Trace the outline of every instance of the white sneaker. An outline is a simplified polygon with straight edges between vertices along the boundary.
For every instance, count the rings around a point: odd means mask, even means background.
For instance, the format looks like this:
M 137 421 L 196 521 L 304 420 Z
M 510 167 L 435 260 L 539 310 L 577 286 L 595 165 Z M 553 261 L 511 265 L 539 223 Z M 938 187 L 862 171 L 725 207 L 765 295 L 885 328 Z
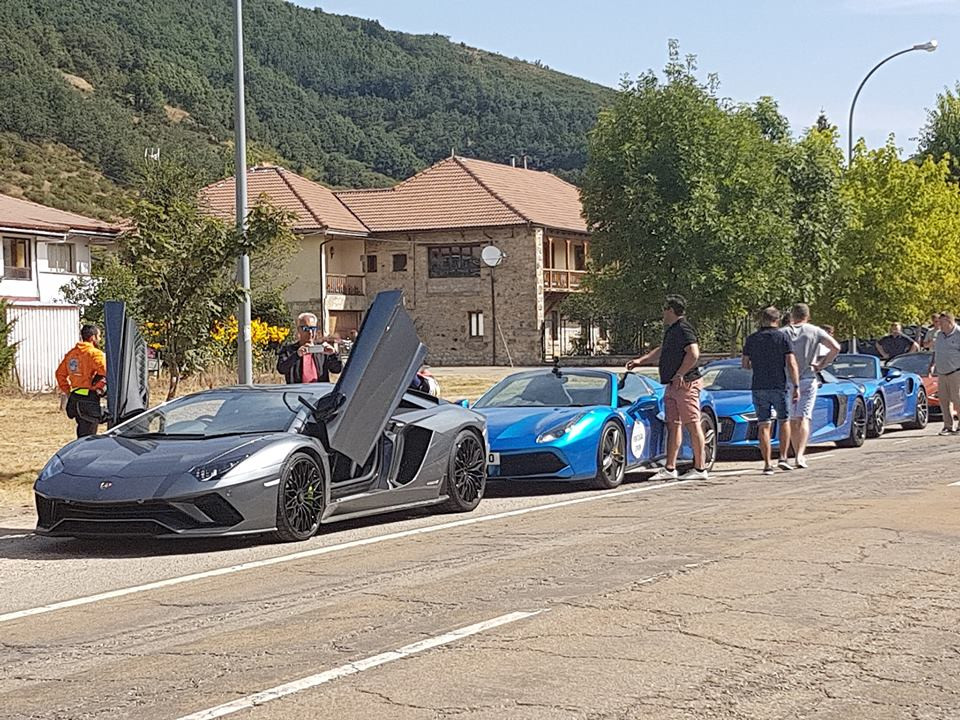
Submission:
M 694 480 L 705 480 L 710 479 L 707 470 L 699 470 L 692 468 L 678 478 L 685 481 Z
M 795 459 L 795 465 L 797 469 L 804 469 L 808 468 L 808 464 L 804 457 L 800 456 Z
M 664 481 L 675 480 L 678 478 L 678 474 L 676 470 L 669 470 L 663 466 L 649 479 L 655 481 Z
M 786 459 L 780 459 L 777 464 L 777 467 L 781 470 L 786 471 L 790 471 L 794 469 L 789 463 Z

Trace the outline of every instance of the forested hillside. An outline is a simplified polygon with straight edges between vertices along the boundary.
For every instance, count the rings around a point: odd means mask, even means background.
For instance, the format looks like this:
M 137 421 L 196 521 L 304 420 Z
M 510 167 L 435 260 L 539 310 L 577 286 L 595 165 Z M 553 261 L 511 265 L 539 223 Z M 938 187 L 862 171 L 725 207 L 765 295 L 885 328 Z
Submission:
M 270 159 L 338 187 L 381 185 L 403 178 L 455 150 L 459 153 L 504 162 L 525 149 L 533 165 L 576 179 L 586 160 L 586 133 L 594 123 L 598 107 L 613 95 L 611 90 L 531 64 L 455 44 L 440 36 L 417 36 L 389 31 L 375 22 L 306 9 L 278 0 L 245 0 L 248 132 L 252 159 Z M 131 180 L 146 147 L 160 147 L 162 153 L 183 157 L 212 179 L 230 172 L 232 120 L 232 2 L 223 0 L 0 0 L 0 130 L 23 164 L 55 175 L 31 184 L 46 189 L 51 201 L 76 207 L 78 201 L 57 190 L 58 182 L 83 157 L 83 174 L 100 173 L 121 186 Z M 7 187 L 31 173 L 11 170 L 6 151 L 0 181 Z M 100 178 L 88 178 L 91 189 L 104 196 Z

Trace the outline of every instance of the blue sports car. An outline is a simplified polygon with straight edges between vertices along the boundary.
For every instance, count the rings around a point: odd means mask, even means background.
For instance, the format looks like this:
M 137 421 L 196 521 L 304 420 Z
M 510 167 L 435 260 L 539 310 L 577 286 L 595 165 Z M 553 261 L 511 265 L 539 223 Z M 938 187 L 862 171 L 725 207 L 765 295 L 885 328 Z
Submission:
M 752 370 L 741 368 L 739 359 L 716 361 L 704 367 L 704 385 L 713 397 L 719 419 L 718 449 L 758 448 L 758 424 L 751 391 Z M 843 447 L 860 447 L 865 441 L 868 416 L 867 405 L 862 386 L 855 382 L 840 379 L 825 371 L 820 374 L 821 385 L 818 392 L 811 424 L 810 444 L 834 442 Z M 778 446 L 778 423 L 774 422 L 772 439 L 774 446 Z
M 922 380 L 919 376 L 896 367 L 883 367 L 879 358 L 863 354 L 839 354 L 828 369 L 836 376 L 850 379 L 864 386 L 868 405 L 868 437 L 876 438 L 882 435 L 887 425 L 900 424 L 907 429 L 921 429 L 926 427 L 929 414 L 928 401 Z
M 607 370 L 546 368 L 512 374 L 493 387 L 476 402 L 473 409 L 486 417 L 490 450 L 488 473 L 490 480 L 553 480 L 586 481 L 598 488 L 613 488 L 621 484 L 627 471 L 652 466 L 665 455 L 666 435 L 663 420 L 663 386 L 651 379 L 632 372 L 619 373 Z M 701 399 L 703 428 L 707 443 L 705 464 L 711 468 L 716 455 L 716 414 L 708 392 Z M 679 459 L 690 462 L 693 455 L 686 435 Z

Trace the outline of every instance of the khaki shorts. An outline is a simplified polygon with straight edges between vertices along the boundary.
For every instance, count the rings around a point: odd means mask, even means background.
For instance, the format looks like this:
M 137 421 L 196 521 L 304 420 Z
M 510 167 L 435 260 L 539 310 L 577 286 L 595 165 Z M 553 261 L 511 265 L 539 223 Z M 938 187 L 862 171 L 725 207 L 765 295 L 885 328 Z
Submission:
M 701 378 L 689 383 L 680 384 L 677 380 L 667 386 L 664 397 L 666 423 L 671 424 L 682 424 L 699 423 L 701 414 L 700 409 L 700 396 L 703 385 Z

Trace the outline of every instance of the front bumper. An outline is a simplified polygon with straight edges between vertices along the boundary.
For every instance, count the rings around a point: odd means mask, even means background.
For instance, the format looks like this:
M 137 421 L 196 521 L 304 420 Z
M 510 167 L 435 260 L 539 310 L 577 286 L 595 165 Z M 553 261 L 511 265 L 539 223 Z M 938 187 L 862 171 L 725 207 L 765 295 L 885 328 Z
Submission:
M 488 464 L 488 481 L 504 480 L 515 481 L 574 481 L 593 476 L 596 470 L 588 474 L 577 473 L 564 453 L 555 448 L 543 446 L 535 448 L 499 452 L 500 464 Z

